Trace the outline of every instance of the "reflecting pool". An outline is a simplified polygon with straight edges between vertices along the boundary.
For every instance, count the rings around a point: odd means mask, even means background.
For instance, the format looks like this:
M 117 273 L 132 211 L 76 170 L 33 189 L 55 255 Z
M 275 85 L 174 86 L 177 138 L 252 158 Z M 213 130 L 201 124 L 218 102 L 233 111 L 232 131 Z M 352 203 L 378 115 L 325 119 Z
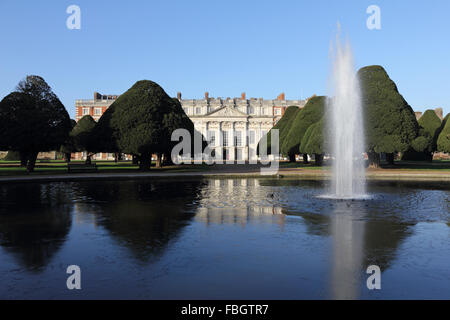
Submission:
M 450 184 L 419 182 L 369 182 L 367 191 L 373 199 L 362 201 L 338 201 L 321 197 L 328 188 L 328 182 L 270 178 L 258 179 L 185 179 L 0 184 L 0 298 L 7 299 L 252 299 L 450 299 Z M 82 290 L 67 290 L 68 265 L 78 265 L 81 269 Z M 381 268 L 381 290 L 368 290 L 366 282 L 369 276 L 366 271 L 371 264 Z

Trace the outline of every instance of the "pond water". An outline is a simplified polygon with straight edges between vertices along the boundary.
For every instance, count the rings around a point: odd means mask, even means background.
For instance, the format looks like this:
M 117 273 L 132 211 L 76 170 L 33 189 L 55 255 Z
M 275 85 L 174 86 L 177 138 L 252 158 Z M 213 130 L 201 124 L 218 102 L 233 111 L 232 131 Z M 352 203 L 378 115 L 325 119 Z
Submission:
M 441 183 L 409 182 L 370 182 L 367 188 L 373 199 L 363 201 L 337 201 L 320 197 L 328 187 L 328 182 L 267 178 L 263 179 L 192 179 L 0 184 L 0 299 L 11 299 L 278 299 L 450 299 L 450 185 Z M 68 265 L 78 265 L 81 269 L 82 290 L 67 290 Z M 368 290 L 366 283 L 369 276 L 366 271 L 371 264 L 381 268 L 381 290 Z

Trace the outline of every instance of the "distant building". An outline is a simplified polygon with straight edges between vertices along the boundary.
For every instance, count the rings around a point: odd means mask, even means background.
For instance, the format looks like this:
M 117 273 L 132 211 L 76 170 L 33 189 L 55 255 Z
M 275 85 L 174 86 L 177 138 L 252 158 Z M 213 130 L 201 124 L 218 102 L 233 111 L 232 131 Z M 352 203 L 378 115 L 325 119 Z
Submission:
M 90 115 L 97 122 L 103 114 L 109 107 L 118 97 L 118 95 L 103 95 L 97 92 L 94 92 L 94 99 L 90 100 L 80 99 L 81 100 L 76 100 L 75 105 L 76 109 L 75 120 L 78 122 L 83 116 Z M 93 159 L 98 160 L 114 160 L 114 154 L 101 153 L 94 156 Z M 73 159 L 77 160 L 86 159 L 86 152 L 72 154 Z
M 224 160 L 256 160 L 256 148 L 259 141 L 281 118 L 288 106 L 296 106 L 302 109 L 308 100 L 286 100 L 284 92 L 273 100 L 265 100 L 261 98 L 253 98 L 247 99 L 244 92 L 240 98 L 210 98 L 208 92 L 203 99 L 182 99 L 180 92 L 177 97 L 186 113 L 193 122 L 197 131 L 201 132 L 205 138 L 209 140 L 217 155 L 221 155 Z M 75 120 L 79 121 L 83 116 L 90 115 L 97 121 L 101 116 L 118 97 L 118 95 L 101 95 L 95 91 L 93 100 L 76 100 L 76 115 Z M 114 154 L 98 154 L 93 159 L 102 160 L 114 160 Z M 74 155 L 74 159 L 85 158 L 85 154 L 78 153 Z
M 257 160 L 256 150 L 257 145 L 261 138 L 280 120 L 288 106 L 296 106 L 302 109 L 306 103 L 306 100 L 286 100 L 284 93 L 280 94 L 277 99 L 271 100 L 265 100 L 261 98 L 253 98 L 247 99 L 244 92 L 240 98 L 211 98 L 206 91 L 204 99 L 182 99 L 180 92 L 177 96 L 185 112 L 193 122 L 197 131 L 201 132 L 206 139 L 210 142 L 210 146 L 215 149 L 216 156 L 226 160 Z
M 443 109 L 441 108 L 437 108 L 435 109 L 434 110 L 434 111 L 438 117 L 442 120 L 444 119 L 443 113 Z M 416 120 L 418 120 L 422 117 L 423 113 L 424 112 L 418 111 L 415 112 Z
M 75 107 L 76 105 L 76 112 L 75 119 L 77 122 L 84 116 L 88 115 L 92 116 L 97 122 L 101 116 L 106 110 L 118 97 L 117 95 L 101 95 L 100 93 L 94 92 L 94 99 L 90 100 L 76 100 Z

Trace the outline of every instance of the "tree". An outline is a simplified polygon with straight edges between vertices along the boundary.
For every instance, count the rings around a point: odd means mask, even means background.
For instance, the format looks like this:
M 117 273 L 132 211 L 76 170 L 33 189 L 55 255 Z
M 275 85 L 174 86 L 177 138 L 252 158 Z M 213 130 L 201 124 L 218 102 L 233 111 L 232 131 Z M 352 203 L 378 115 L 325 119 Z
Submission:
M 208 144 L 208 143 L 203 135 L 195 129 L 194 123 L 191 120 L 185 113 L 179 100 L 175 98 L 171 98 L 173 104 L 170 111 L 165 114 L 163 125 L 167 130 L 169 137 L 167 141 L 166 140 L 167 144 L 163 153 L 157 154 L 157 161 L 156 166 L 160 168 L 163 164 L 160 157 L 164 156 L 164 164 L 169 165 L 173 164 L 171 157 L 171 152 L 173 148 L 178 142 L 174 141 L 172 143 L 171 138 L 172 132 L 178 129 L 186 129 L 190 133 L 191 139 L 191 150 L 195 152 L 195 145 L 196 141 L 201 141 L 201 145 L 199 150 L 202 154 Z
M 169 155 L 174 144 L 171 140 L 173 130 L 183 128 L 194 134 L 194 126 L 192 122 L 185 114 L 178 100 L 169 97 L 163 89 L 157 83 L 147 80 L 143 80 L 135 83 L 127 92 L 122 95 L 112 104 L 99 121 L 100 128 L 99 129 L 101 135 L 109 136 L 109 141 L 101 148 L 116 148 L 122 152 L 130 154 L 138 158 L 141 170 L 148 170 L 150 167 L 152 154 L 157 154 L 158 158 L 157 165 L 161 165 L 162 154 Z
M 300 111 L 296 113 L 296 115 L 289 128 L 289 130 L 284 139 L 281 146 L 281 153 L 289 157 L 290 158 L 294 156 L 299 152 L 299 148 L 304 135 L 309 127 L 313 124 L 317 122 L 323 117 L 327 98 L 324 96 L 315 96 L 310 98 L 304 108 Z M 306 154 L 304 154 L 304 162 L 307 162 L 307 156 L 305 157 Z
M 91 164 L 91 158 L 93 154 L 96 154 L 91 151 L 95 149 L 94 144 L 93 131 L 96 126 L 96 122 L 90 115 L 86 115 L 78 121 L 78 122 L 72 130 L 69 135 L 72 138 L 75 149 L 78 152 L 86 152 L 86 164 Z
M 257 154 L 260 155 L 260 148 L 264 148 L 267 150 L 267 154 L 272 154 L 271 145 L 272 141 L 271 140 L 272 130 L 277 129 L 279 130 L 279 142 L 280 148 L 287 135 L 290 128 L 297 114 L 301 109 L 296 106 L 289 106 L 285 111 L 283 116 L 277 123 L 267 134 L 267 135 L 260 140 L 257 147 Z M 295 155 L 289 158 L 289 162 L 295 162 Z
M 440 133 L 437 142 L 437 149 L 439 152 L 450 153 L 450 123 L 449 118 L 450 114 L 445 117 L 443 124 L 445 124 L 444 125 L 441 132 Z
M 70 118 L 65 108 L 58 98 L 52 91 L 44 79 L 38 76 L 27 76 L 25 80 L 21 81 L 17 87 L 17 91 L 10 94 L 3 99 L 0 103 L 0 123 L 2 123 L 0 130 L 0 147 L 13 151 L 19 151 L 21 158 L 21 163 L 27 166 L 27 171 L 30 172 L 34 170 L 35 163 L 39 152 L 51 151 L 58 150 L 66 140 L 71 127 Z
M 299 152 L 303 154 L 309 154 L 315 156 L 315 164 L 322 167 L 324 154 L 326 149 L 325 144 L 325 116 L 321 120 L 313 124 L 308 128 L 303 137 L 299 148 Z
M 9 161 L 20 161 L 20 156 L 19 152 L 13 151 L 8 151 L 8 152 L 4 159 L 2 160 Z
M 434 110 L 427 110 L 418 121 L 419 126 L 424 130 L 426 134 L 427 134 L 434 139 L 433 143 L 436 143 L 437 138 L 436 135 L 438 132 L 441 126 L 442 122 L 440 118 L 437 115 Z M 433 150 L 434 152 L 436 146 L 430 146 Z
M 112 115 L 114 111 L 114 103 L 105 111 L 94 128 L 92 134 L 92 142 L 91 151 L 95 153 L 99 153 L 103 152 L 108 153 L 116 153 L 120 152 L 120 151 L 117 145 L 118 132 L 115 131 L 111 125 L 111 121 Z
M 365 119 L 366 137 L 366 146 L 369 157 L 369 162 L 371 166 L 379 166 L 379 153 L 385 153 L 390 154 L 389 159 L 393 160 L 393 154 L 397 152 L 405 152 L 410 146 L 412 142 L 417 136 L 419 128 L 413 110 L 399 93 L 396 85 L 389 77 L 385 70 L 380 66 L 369 66 L 363 68 L 358 71 L 362 93 L 362 99 Z
M 436 114 L 433 110 L 427 110 L 418 121 L 419 129 L 419 133 L 417 138 L 412 141 L 411 146 L 403 155 L 402 159 L 407 160 L 421 160 L 432 161 L 433 157 L 433 153 L 437 150 L 437 141 L 440 131 L 442 123 L 440 118 Z
M 75 143 L 73 137 L 69 134 L 66 140 L 63 144 L 60 149 L 60 152 L 64 154 L 64 158 L 68 164 L 71 160 L 71 154 L 75 152 L 77 152 L 75 145 Z M 72 131 L 75 126 L 76 126 L 77 122 L 75 120 L 71 119 L 71 121 Z

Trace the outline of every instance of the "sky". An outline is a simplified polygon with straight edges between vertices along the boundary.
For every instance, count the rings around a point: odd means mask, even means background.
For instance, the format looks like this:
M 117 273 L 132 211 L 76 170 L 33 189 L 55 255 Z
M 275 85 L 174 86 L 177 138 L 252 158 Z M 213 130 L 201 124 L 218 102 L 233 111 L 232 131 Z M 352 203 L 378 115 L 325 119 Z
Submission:
M 288 99 L 306 98 L 314 94 L 327 95 L 330 69 L 330 44 L 336 37 L 338 21 L 341 26 L 342 37 L 349 40 L 352 45 L 356 68 L 371 65 L 382 65 L 412 108 L 417 111 L 442 107 L 445 115 L 450 112 L 450 18 L 450 0 L 421 1 L 401 0 L 339 0 L 292 1 L 282 0 L 229 0 L 225 1 L 207 0 L 149 0 L 145 1 L 55 0 L 0 0 L 0 99 L 14 90 L 18 82 L 28 74 L 42 75 L 74 118 L 76 99 L 92 99 L 94 90 L 104 94 L 122 94 L 138 80 L 148 79 L 159 83 L 169 95 L 175 96 L 179 90 L 185 98 L 203 98 L 206 91 L 213 97 L 238 97 L 243 91 L 250 97 L 274 99 L 283 91 Z M 78 5 L 81 11 L 81 30 L 67 29 L 66 22 L 70 15 L 65 12 L 70 5 Z M 366 23 L 370 15 L 366 11 L 371 4 L 380 7 L 381 30 L 368 30 Z

